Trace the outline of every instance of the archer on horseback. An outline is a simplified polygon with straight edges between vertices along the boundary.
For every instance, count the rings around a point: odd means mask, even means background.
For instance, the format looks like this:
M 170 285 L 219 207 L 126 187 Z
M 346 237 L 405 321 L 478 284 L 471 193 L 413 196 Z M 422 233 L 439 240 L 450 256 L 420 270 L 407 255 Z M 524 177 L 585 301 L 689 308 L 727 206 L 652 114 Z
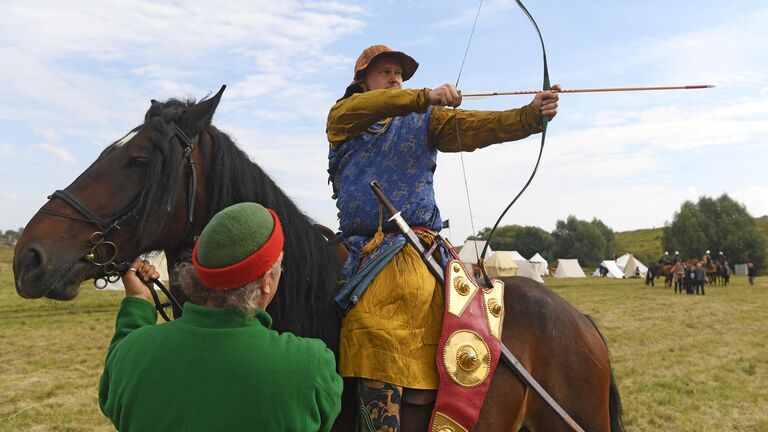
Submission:
M 402 83 L 412 77 L 419 64 L 410 56 L 382 45 L 374 45 L 364 50 L 356 62 L 353 81 L 330 111 L 326 131 L 330 145 L 328 169 L 339 211 L 341 234 L 350 253 L 342 270 L 348 281 L 337 300 L 347 313 L 342 324 L 339 358 L 339 372 L 343 377 L 358 378 L 362 430 L 400 430 L 399 408 L 404 388 L 434 391 L 440 379 L 435 360 L 442 327 L 444 305 L 442 289 L 414 249 L 407 244 L 394 226 L 384 222 L 382 210 L 368 186 L 376 180 L 399 209 L 406 223 L 414 228 L 422 242 L 430 247 L 443 223 L 434 197 L 433 180 L 437 152 L 473 151 L 496 143 L 521 139 L 542 130 L 541 117 L 557 115 L 558 94 L 546 92 L 536 95 L 531 103 L 521 108 L 504 111 L 473 111 L 449 109 L 461 105 L 462 97 L 454 85 L 446 84 L 433 89 L 402 89 Z

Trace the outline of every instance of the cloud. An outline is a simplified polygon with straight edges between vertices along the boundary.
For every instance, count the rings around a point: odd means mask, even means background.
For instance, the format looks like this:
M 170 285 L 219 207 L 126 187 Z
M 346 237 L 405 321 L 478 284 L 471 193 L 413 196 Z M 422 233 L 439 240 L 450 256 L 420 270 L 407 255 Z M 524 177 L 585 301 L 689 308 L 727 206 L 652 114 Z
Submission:
M 764 48 L 768 43 L 768 34 L 765 30 L 765 24 L 768 19 L 768 9 L 762 9 L 740 17 L 721 20 L 719 25 L 694 30 L 673 35 L 665 34 L 656 38 L 643 38 L 615 47 L 618 55 L 607 58 L 616 58 L 620 61 L 614 64 L 616 71 L 643 70 L 647 81 L 662 78 L 667 81 L 694 84 L 710 83 L 722 86 L 735 86 L 748 87 L 763 86 L 768 78 L 768 72 L 763 65 L 768 61 L 768 52 Z M 632 53 L 631 57 L 625 53 Z
M 51 155 L 57 158 L 62 162 L 68 164 L 75 164 L 77 161 L 75 157 L 66 149 L 61 147 L 50 144 L 39 144 L 37 147 L 45 151 Z

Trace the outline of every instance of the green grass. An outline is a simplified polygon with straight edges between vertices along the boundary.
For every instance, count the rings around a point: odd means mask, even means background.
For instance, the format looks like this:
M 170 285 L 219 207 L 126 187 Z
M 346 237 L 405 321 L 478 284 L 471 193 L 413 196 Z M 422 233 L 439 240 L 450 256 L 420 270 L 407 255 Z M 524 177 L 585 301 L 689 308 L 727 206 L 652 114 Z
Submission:
M 594 317 L 607 340 L 624 406 L 624 419 L 628 431 L 768 431 L 768 278 L 762 277 L 754 287 L 747 286 L 746 278 L 736 277 L 728 288 L 708 287 L 707 296 L 676 295 L 664 288 L 645 288 L 640 280 L 582 279 L 546 279 L 547 284 L 584 312 Z M 105 431 L 113 429 L 98 409 L 97 388 L 107 345 L 112 334 L 114 314 L 123 294 L 118 292 L 98 292 L 84 286 L 79 297 L 71 303 L 20 300 L 13 287 L 9 248 L 0 248 L 0 431 Z

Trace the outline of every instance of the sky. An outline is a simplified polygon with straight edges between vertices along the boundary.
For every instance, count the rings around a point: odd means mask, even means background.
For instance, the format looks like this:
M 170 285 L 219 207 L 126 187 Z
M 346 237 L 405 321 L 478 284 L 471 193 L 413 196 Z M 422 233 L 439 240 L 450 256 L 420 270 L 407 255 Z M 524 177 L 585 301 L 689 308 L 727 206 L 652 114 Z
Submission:
M 404 85 L 416 89 L 456 82 L 479 2 L 472 1 L 301 1 L 203 0 L 163 1 L 3 0 L 0 21 L 0 159 L 0 229 L 16 229 L 26 224 L 52 191 L 66 187 L 95 160 L 101 150 L 141 123 L 152 98 L 191 97 L 200 99 L 228 85 L 213 122 L 232 137 L 314 220 L 335 229 L 338 225 L 326 171 L 328 144 L 324 134 L 327 112 L 352 78 L 355 59 L 369 45 L 382 43 L 406 52 L 421 63 L 416 75 Z M 670 222 L 684 201 L 727 193 L 756 217 L 768 214 L 768 101 L 768 5 L 763 1 L 727 1 L 560 2 L 529 0 L 525 3 L 540 27 L 546 47 L 551 81 L 567 89 L 607 87 L 715 84 L 713 89 L 658 92 L 561 94 L 559 115 L 550 123 L 540 167 L 530 186 L 501 224 L 535 225 L 549 231 L 571 214 L 582 220 L 600 219 L 616 231 L 658 227 Z M 539 135 L 469 153 L 439 155 L 435 183 L 440 212 L 452 227 L 446 233 L 455 243 L 492 224 L 529 177 L 539 150 Z M 542 51 L 534 29 L 513 1 L 484 1 L 458 86 L 464 92 L 540 89 L 542 82 Z M 463 101 L 463 109 L 494 110 L 517 108 L 531 102 L 529 95 Z

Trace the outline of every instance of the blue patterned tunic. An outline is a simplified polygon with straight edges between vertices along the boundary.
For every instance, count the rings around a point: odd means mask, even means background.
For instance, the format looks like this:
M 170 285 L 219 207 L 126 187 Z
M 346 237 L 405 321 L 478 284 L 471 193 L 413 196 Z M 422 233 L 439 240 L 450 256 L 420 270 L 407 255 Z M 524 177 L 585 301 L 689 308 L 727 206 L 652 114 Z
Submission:
M 442 228 L 442 221 L 435 200 L 433 185 L 433 175 L 436 168 L 437 151 L 428 144 L 428 122 L 431 106 L 426 113 L 415 113 L 376 124 L 358 136 L 342 144 L 336 151 L 331 150 L 329 154 L 329 173 L 338 197 L 336 205 L 340 212 L 340 229 L 345 237 L 358 236 L 370 237 L 377 231 L 379 216 L 379 202 L 370 189 L 370 181 L 377 180 L 395 207 L 399 209 L 406 222 L 412 226 L 421 226 L 437 231 Z M 384 227 L 385 231 L 397 231 L 393 223 Z M 389 217 L 384 209 L 384 220 Z

